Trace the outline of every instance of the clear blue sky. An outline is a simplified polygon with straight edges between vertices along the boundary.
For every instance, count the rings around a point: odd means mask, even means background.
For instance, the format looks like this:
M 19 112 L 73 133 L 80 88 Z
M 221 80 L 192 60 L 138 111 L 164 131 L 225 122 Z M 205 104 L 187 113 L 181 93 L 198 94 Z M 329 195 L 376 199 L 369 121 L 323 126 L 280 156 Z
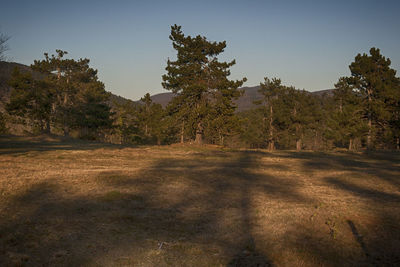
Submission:
M 8 56 L 9 60 L 30 65 L 34 59 L 41 59 L 44 52 L 54 53 L 55 49 L 62 49 L 69 52 L 69 56 L 77 59 L 83 57 L 91 58 L 91 66 L 99 70 L 99 77 L 105 84 L 108 91 L 136 100 L 147 92 L 152 94 L 164 92 L 161 85 L 161 75 L 165 73 L 166 60 L 176 55 L 168 38 L 171 24 L 182 25 L 184 34 L 193 35 L 201 34 L 214 41 L 227 40 L 227 48 L 219 59 L 226 60 L 236 59 L 237 63 L 232 69 L 231 79 L 249 78 L 245 86 L 259 85 L 265 76 L 281 78 L 285 84 L 312 91 L 331 88 L 340 76 L 349 75 L 348 65 L 352 62 L 357 53 L 366 53 L 372 47 L 379 47 L 383 55 L 390 58 L 394 69 L 400 70 L 400 1 L 350 1 L 233 1 L 198 1 L 71 1 L 31 1 L 6 0 L 0 4 L 0 31 L 10 36 Z

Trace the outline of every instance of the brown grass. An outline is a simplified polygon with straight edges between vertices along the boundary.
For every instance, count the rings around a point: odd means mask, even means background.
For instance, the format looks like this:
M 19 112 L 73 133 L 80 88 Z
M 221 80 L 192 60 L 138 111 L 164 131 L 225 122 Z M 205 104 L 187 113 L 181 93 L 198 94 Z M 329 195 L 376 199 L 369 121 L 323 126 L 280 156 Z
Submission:
M 133 148 L 50 138 L 23 138 L 9 137 L 0 139 L 0 266 L 77 266 L 332 266 L 400 266 L 400 153 L 337 153 L 297 152 L 235 151 L 212 147 L 174 146 Z

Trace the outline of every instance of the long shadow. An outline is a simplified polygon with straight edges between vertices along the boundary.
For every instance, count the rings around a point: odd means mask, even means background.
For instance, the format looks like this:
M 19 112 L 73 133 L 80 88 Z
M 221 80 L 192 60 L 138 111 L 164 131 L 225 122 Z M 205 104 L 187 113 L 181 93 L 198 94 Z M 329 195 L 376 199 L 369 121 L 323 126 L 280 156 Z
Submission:
M 347 221 L 355 240 L 359 245 L 365 257 L 365 264 L 373 266 L 400 266 L 400 248 L 399 244 L 400 236 L 399 212 L 400 204 L 400 192 L 387 192 L 377 189 L 368 188 L 349 181 L 343 181 L 337 178 L 329 177 L 323 179 L 329 184 L 342 191 L 350 194 L 359 198 L 366 203 L 366 208 L 373 217 L 372 226 L 370 221 L 360 221 L 357 223 L 361 225 L 369 224 L 369 227 L 364 227 L 362 235 L 356 227 L 354 222 L 349 219 Z
M 331 185 L 338 189 L 352 193 L 354 195 L 361 197 L 365 199 L 373 200 L 375 202 L 393 202 L 400 203 L 400 193 L 397 194 L 393 193 L 383 192 L 379 190 L 369 188 L 349 182 L 344 182 L 337 178 L 333 177 L 326 177 L 324 180 Z
M 199 236 L 207 235 L 223 251 L 223 255 L 227 255 L 232 258 L 229 262 L 228 266 L 268 266 L 272 265 L 266 254 L 259 251 L 256 245 L 255 238 L 251 232 L 252 226 L 252 220 L 251 215 L 253 211 L 250 203 L 252 195 L 257 190 L 261 191 L 269 197 L 289 202 L 309 202 L 310 200 L 297 192 L 297 183 L 289 184 L 282 179 L 266 175 L 255 174 L 250 170 L 255 170 L 259 165 L 256 157 L 257 153 L 241 152 L 235 161 L 228 161 L 224 163 L 215 163 L 210 161 L 204 165 L 195 160 L 187 160 L 180 162 L 173 159 L 165 159 L 154 166 L 143 175 L 139 174 L 137 179 L 132 179 L 116 172 L 106 172 L 99 175 L 99 179 L 110 186 L 123 188 L 130 187 L 140 188 L 140 190 L 156 196 L 163 195 L 163 187 L 169 183 L 174 183 L 177 176 L 191 186 L 179 194 L 184 197 L 179 201 L 167 207 L 174 214 L 196 207 L 202 208 L 201 213 L 196 213 L 189 218 L 185 218 L 188 223 L 196 226 L 196 230 L 190 234 L 192 242 L 209 244 L 210 240 L 202 240 L 194 233 L 198 232 Z M 226 226 L 236 228 L 229 236 L 216 238 L 219 234 L 213 229 L 219 229 L 223 216 L 224 210 L 235 209 L 237 214 L 233 215 L 235 222 L 233 226 Z M 149 175 L 155 177 L 159 174 L 159 170 L 168 170 L 168 176 L 164 175 L 158 179 L 146 179 Z M 189 175 L 194 169 L 197 175 Z M 285 165 L 279 167 L 285 170 Z M 197 193 L 191 192 L 198 189 Z M 275 164 L 272 168 L 278 168 Z
M 400 152 L 395 151 L 381 152 L 367 152 L 363 153 L 341 152 L 332 153 L 316 152 L 296 152 L 286 151 L 278 154 L 275 156 L 282 158 L 299 159 L 302 163 L 304 171 L 311 173 L 325 171 L 343 171 L 354 172 L 360 179 L 364 179 L 365 174 L 369 175 L 373 175 L 384 181 L 396 186 L 400 191 L 400 181 L 398 174 L 400 171 Z
M 359 259 L 351 261 L 355 264 L 369 266 L 400 266 L 400 249 L 399 245 L 400 235 L 399 212 L 400 204 L 400 153 L 396 152 L 367 152 L 369 153 L 357 154 L 349 153 L 321 154 L 317 157 L 311 153 L 303 153 L 302 158 L 303 171 L 307 171 L 319 173 L 340 172 L 340 174 L 327 176 L 320 178 L 320 183 L 327 187 L 336 189 L 339 195 L 345 193 L 353 197 L 357 197 L 359 203 L 364 205 L 365 211 L 358 211 L 363 217 L 357 216 L 357 223 L 350 217 L 346 218 L 347 225 L 354 238 L 353 239 L 359 246 L 361 254 Z M 313 247 L 313 251 L 318 251 L 319 247 Z M 322 256 L 327 251 L 320 251 Z M 355 227 L 356 223 L 360 228 Z M 337 250 L 337 254 L 342 253 Z
M 271 261 L 264 251 L 258 250 L 257 239 L 252 233 L 252 208 L 250 202 L 253 191 L 261 188 L 263 192 L 283 201 L 307 201 L 304 197 L 296 193 L 296 186 L 280 185 L 278 178 L 254 174 L 250 170 L 256 166 L 257 161 L 252 154 L 242 153 L 236 160 L 216 163 L 211 160 L 205 164 L 190 159 L 180 162 L 168 159 L 162 159 L 146 170 L 132 175 L 118 172 L 104 172 L 95 178 L 100 185 L 111 190 L 96 196 L 68 197 L 54 181 L 46 181 L 35 185 L 25 192 L 9 200 L 10 211 L 2 214 L 0 222 L 1 250 L 0 265 L 23 264 L 32 266 L 47 265 L 78 265 L 94 263 L 105 254 L 124 255 L 124 251 L 158 250 L 166 252 L 164 256 L 148 260 L 148 265 L 193 265 L 180 254 L 189 254 L 198 265 L 207 266 L 211 263 L 220 262 L 233 266 L 272 266 Z M 210 250 L 210 258 L 205 257 L 204 262 L 197 260 L 196 251 L 190 251 L 192 246 L 199 246 Z M 183 182 L 184 186 L 176 192 L 175 200 L 166 199 L 166 190 L 173 184 Z M 232 231 L 221 230 L 226 227 Z M 231 214 L 223 215 L 230 210 Z
M 296 152 L 284 151 L 273 155 L 277 157 L 291 159 L 299 159 L 304 173 L 311 176 L 315 173 L 318 177 L 313 180 L 320 186 L 337 189 L 339 196 L 344 192 L 350 196 L 358 197 L 357 203 L 365 205 L 365 212 L 357 211 L 366 217 L 355 217 L 358 225 L 364 226 L 357 230 L 351 215 L 345 220 L 348 228 L 352 234 L 355 242 L 359 245 L 359 254 L 349 247 L 348 252 L 337 246 L 327 246 L 320 241 L 316 234 L 310 234 L 311 228 L 300 233 L 295 233 L 293 243 L 297 244 L 303 240 L 309 240 L 306 246 L 321 258 L 339 260 L 338 255 L 348 255 L 348 262 L 335 261 L 335 265 L 386 266 L 400 266 L 400 227 L 399 223 L 400 195 L 400 152 L 384 151 L 360 153 L 332 153 Z M 335 231 L 343 231 L 344 239 L 346 230 L 344 226 Z M 331 172 L 338 175 L 322 176 Z M 348 207 L 343 207 L 345 212 Z M 328 217 L 334 216 L 328 213 Z M 339 212 L 338 217 L 342 217 Z
M 257 196 L 263 196 L 283 204 L 298 203 L 311 206 L 314 200 L 300 192 L 302 185 L 285 178 L 254 171 L 260 167 L 259 157 L 269 156 L 267 153 L 238 152 L 221 155 L 208 159 L 200 153 L 184 158 L 164 158 L 157 160 L 150 166 L 138 172 L 104 171 L 93 178 L 100 189 L 89 195 L 68 195 L 63 187 L 54 180 L 43 181 L 8 200 L 7 209 L 0 212 L 0 266 L 19 265 L 29 266 L 58 265 L 70 266 L 89 265 L 203 266 L 225 265 L 230 266 L 270 266 L 274 265 L 270 252 L 272 249 L 258 235 L 254 228 L 256 213 L 253 202 Z M 321 240 L 310 230 L 300 228 L 287 236 L 294 242 L 282 240 L 282 244 L 287 244 L 294 248 L 304 244 L 311 246 L 314 257 L 322 257 L 322 263 L 329 266 L 329 260 L 335 257 L 340 259 L 341 252 L 328 243 L 321 246 Z M 378 195 L 392 201 L 399 200 L 394 196 Z M 390 254 L 383 263 L 395 262 Z M 271 165 L 271 169 L 281 167 L 284 171 L 286 166 Z M 364 197 L 370 193 L 361 190 L 359 194 Z M 382 221 L 395 219 L 381 215 Z M 267 238 L 273 236 L 266 233 Z
M 365 243 L 362 234 L 361 236 L 355 225 L 353 221 L 349 220 L 347 220 L 347 222 L 355 239 L 360 246 L 366 257 L 367 258 L 371 257 L 370 256 L 370 254 Z

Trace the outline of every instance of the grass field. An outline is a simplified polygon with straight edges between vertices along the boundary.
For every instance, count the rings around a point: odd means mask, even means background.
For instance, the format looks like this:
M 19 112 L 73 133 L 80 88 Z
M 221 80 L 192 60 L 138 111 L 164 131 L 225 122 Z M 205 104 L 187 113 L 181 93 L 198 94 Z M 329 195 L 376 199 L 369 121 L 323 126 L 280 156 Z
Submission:
M 400 154 L 393 152 L 356 153 L 334 152 L 296 152 L 286 151 L 270 153 L 265 151 L 226 150 L 215 147 L 169 146 L 136 148 L 58 139 L 50 137 L 34 138 L 2 137 L 0 141 L 0 266 L 229 266 L 400 266 Z

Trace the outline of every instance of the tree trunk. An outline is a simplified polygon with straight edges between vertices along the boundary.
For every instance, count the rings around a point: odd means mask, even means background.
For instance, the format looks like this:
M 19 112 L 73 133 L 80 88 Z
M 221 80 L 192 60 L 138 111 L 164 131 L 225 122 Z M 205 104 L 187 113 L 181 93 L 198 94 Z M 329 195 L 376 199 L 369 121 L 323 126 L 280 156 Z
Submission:
M 367 149 L 371 149 L 372 147 L 372 122 L 370 114 L 368 114 L 368 127 L 367 144 Z
M 195 143 L 199 145 L 203 144 L 203 139 L 202 141 L 203 133 L 203 128 L 201 123 L 200 121 L 197 125 L 196 132 Z
M 318 145 L 318 133 L 315 129 L 314 131 L 315 134 L 314 139 L 314 148 L 312 149 L 317 150 L 319 148 Z
M 273 137 L 273 108 L 271 104 L 270 107 L 270 113 L 269 130 L 270 128 L 269 133 L 269 150 L 272 151 L 275 149 Z
M 50 129 L 50 121 L 46 121 L 45 124 L 45 133 L 50 134 L 51 130 Z
M 351 151 L 353 150 L 353 139 L 351 138 L 350 137 L 348 150 Z
M 272 140 L 271 139 L 268 145 L 268 150 L 272 151 L 275 150 L 274 141 Z
M 368 98 L 368 102 L 369 106 L 368 107 L 368 127 L 367 144 L 367 149 L 372 149 L 372 116 L 370 108 L 371 108 L 372 97 L 371 95 L 372 93 L 370 89 L 367 89 Z
M 400 150 L 400 137 L 397 137 L 396 140 L 397 146 L 397 150 Z
M 198 132 L 196 132 L 195 143 L 199 145 L 201 145 L 203 142 L 202 137 L 202 133 Z
M 64 136 L 68 137 L 69 135 L 69 127 L 66 122 L 65 124 L 64 122 L 63 133 L 64 131 Z
M 296 150 L 299 151 L 302 149 L 302 144 L 301 139 L 297 139 L 296 142 Z
M 81 137 L 85 137 L 87 138 L 89 134 L 89 130 L 87 126 L 83 126 L 85 127 L 81 127 L 80 132 Z
M 224 146 L 224 136 L 220 134 L 219 137 L 220 141 L 220 145 L 223 146 Z
M 180 138 L 180 143 L 183 144 L 184 142 L 184 129 L 185 121 L 182 121 L 181 131 Z
M 296 150 L 299 151 L 302 149 L 302 134 L 300 134 L 300 127 L 301 127 L 300 125 L 296 125 L 296 134 L 298 137 L 296 141 Z

